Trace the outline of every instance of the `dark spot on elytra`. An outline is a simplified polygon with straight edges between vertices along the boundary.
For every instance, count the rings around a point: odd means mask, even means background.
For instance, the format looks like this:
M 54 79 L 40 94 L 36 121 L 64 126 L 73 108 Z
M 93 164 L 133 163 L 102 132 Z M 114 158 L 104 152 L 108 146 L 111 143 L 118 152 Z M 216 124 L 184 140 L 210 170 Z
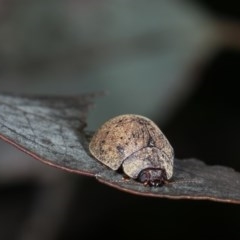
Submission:
M 150 135 L 148 141 L 147 146 L 150 147 L 154 147 L 155 146 L 155 142 L 151 136 Z
M 143 125 L 147 122 L 145 120 L 139 119 L 136 121 L 141 125 Z
M 104 144 L 105 142 L 105 140 L 102 140 L 101 143 Z
M 123 139 L 123 137 L 120 137 L 120 139 Z
M 124 152 L 124 148 L 120 145 L 119 145 L 115 148 L 119 151 L 117 152 L 123 153 Z

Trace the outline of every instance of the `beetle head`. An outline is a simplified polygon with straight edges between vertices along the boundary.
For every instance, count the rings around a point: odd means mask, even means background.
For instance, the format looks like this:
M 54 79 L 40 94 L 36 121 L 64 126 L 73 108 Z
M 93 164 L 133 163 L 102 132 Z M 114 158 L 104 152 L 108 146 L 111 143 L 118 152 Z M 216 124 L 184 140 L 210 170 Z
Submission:
M 156 169 L 152 168 L 148 168 L 141 171 L 138 176 L 138 181 L 139 181 L 145 184 L 143 185 L 156 186 L 161 186 L 166 182 L 166 178 L 167 179 L 165 170 L 158 168 Z

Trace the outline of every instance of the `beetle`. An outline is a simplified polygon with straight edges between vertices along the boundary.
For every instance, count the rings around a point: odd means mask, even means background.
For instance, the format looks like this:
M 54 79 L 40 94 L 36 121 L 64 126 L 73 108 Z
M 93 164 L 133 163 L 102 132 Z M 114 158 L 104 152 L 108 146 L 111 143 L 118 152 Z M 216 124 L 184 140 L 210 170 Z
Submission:
M 140 115 L 132 114 L 123 114 L 110 119 L 101 126 L 94 134 L 89 144 L 90 153 L 99 161 L 113 170 L 117 170 L 121 168 L 128 177 L 135 179 L 145 185 L 152 186 L 160 186 L 170 180 L 173 174 L 174 150 L 165 136 L 155 123 L 148 118 Z

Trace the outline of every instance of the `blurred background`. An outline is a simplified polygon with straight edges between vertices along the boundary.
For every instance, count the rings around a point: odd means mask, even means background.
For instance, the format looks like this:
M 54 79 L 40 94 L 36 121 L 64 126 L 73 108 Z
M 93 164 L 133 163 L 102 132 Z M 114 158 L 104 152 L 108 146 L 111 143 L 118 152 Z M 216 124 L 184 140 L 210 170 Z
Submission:
M 236 1 L 192 0 L 104 0 L 100 1 L 92 0 L 0 0 L 0 91 L 31 94 L 68 95 L 96 91 L 105 92 L 105 96 L 97 98 L 95 106 L 89 113 L 87 129 L 93 130 L 110 117 L 124 113 L 142 114 L 152 119 L 158 124 L 174 147 L 177 158 L 198 158 L 209 164 L 226 165 L 240 171 L 240 154 L 239 147 L 240 125 L 239 92 L 238 81 L 240 77 L 240 12 Z M 239 239 L 240 217 L 240 206 L 204 201 L 177 201 L 133 196 L 100 184 L 94 179 L 67 173 L 41 164 L 5 143 L 0 141 L 0 239 L 36 239 L 55 240 L 113 236 L 126 237 L 146 237 L 153 238 L 175 237 L 189 239 L 198 239 L 225 235 L 232 239 Z

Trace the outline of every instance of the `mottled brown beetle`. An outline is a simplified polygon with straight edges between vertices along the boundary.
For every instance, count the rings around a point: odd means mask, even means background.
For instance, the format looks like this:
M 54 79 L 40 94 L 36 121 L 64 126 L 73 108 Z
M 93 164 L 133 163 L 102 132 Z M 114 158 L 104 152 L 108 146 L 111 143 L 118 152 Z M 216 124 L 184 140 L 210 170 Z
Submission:
M 174 151 L 168 140 L 154 122 L 147 118 L 139 115 L 127 114 L 115 117 L 104 123 L 92 137 L 89 147 L 91 154 L 98 160 L 113 170 L 117 170 L 122 166 L 123 171 L 126 175 L 143 183 L 146 185 L 154 186 L 158 186 L 162 185 L 172 177 L 173 173 L 173 169 Z

